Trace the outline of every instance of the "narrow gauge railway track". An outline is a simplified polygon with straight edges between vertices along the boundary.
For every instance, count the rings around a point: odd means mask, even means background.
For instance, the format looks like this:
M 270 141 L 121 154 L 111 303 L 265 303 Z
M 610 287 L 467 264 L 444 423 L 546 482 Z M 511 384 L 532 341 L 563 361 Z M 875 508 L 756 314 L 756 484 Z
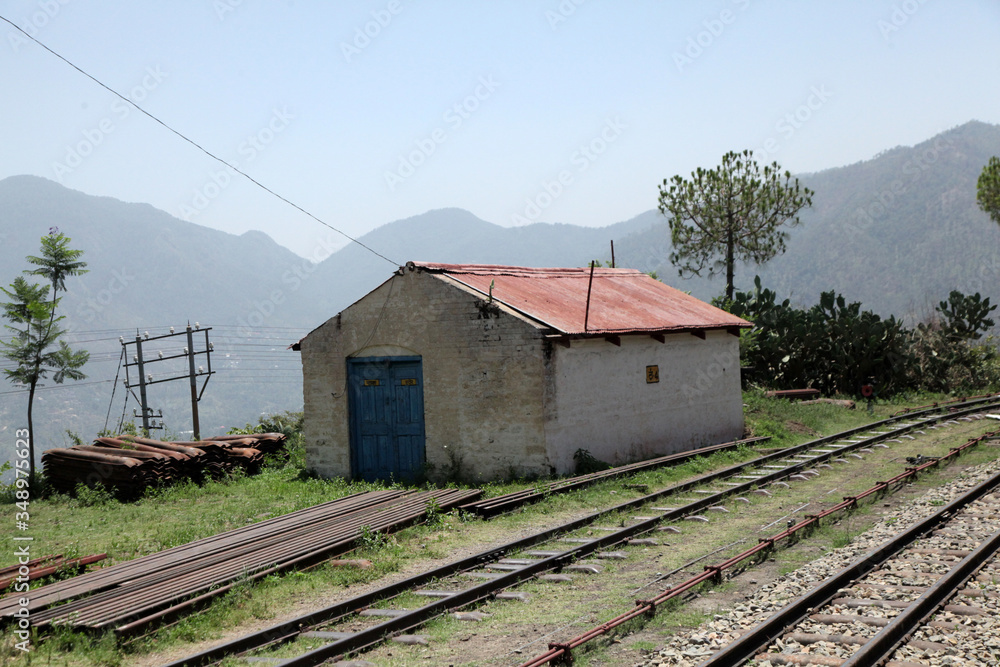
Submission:
M 995 396 L 955 406 L 939 407 L 885 420 L 792 447 L 688 481 L 428 571 L 371 592 L 298 617 L 169 664 L 173 667 L 215 664 L 227 656 L 240 655 L 305 636 L 329 643 L 296 657 L 281 660 L 280 665 L 291 666 L 317 665 L 335 657 L 353 654 L 376 645 L 388 637 L 410 631 L 433 618 L 478 602 L 496 597 L 519 597 L 502 591 L 554 570 L 565 570 L 582 557 L 601 554 L 604 550 L 660 528 L 664 524 L 704 510 L 734 496 L 754 492 L 769 493 L 760 487 L 787 479 L 828 461 L 834 461 L 866 449 L 924 427 L 933 429 L 937 423 L 972 418 L 978 412 L 999 407 Z M 682 507 L 657 509 L 657 516 L 642 519 L 595 539 L 578 540 L 575 546 L 550 550 L 532 549 L 620 512 L 633 510 L 689 490 L 702 496 Z M 415 591 L 433 601 L 414 610 L 368 610 L 372 605 Z M 356 630 L 365 613 L 384 620 Z M 351 631 L 316 630 L 346 621 L 351 625 Z M 527 559 L 505 559 L 507 555 L 522 551 Z M 423 587 L 430 584 L 450 590 L 423 591 Z M 482 583 L 468 587 L 467 578 L 481 579 Z M 724 481 L 744 477 L 747 481 Z
M 566 641 L 549 643 L 549 651 L 519 665 L 522 667 L 538 667 L 547 663 L 571 660 L 574 650 L 641 616 L 653 615 L 658 607 L 669 601 L 693 592 L 697 587 L 709 581 L 721 581 L 723 572 L 740 567 L 756 558 L 763 557 L 778 543 L 791 540 L 802 531 L 806 531 L 819 524 L 820 520 L 843 511 L 856 507 L 859 500 L 885 492 L 897 485 L 907 482 L 928 468 L 939 465 L 940 461 L 955 458 L 966 450 L 984 440 L 997 438 L 1000 431 L 993 431 L 969 440 L 961 446 L 951 448 L 948 453 L 939 458 L 928 459 L 887 480 L 878 483 L 855 496 L 846 496 L 842 502 L 814 515 L 806 515 L 805 519 L 772 536 L 760 540 L 756 546 L 714 565 L 705 567 L 703 572 L 667 589 L 650 599 L 636 600 L 634 608 L 584 633 Z
M 544 499 L 555 493 L 564 493 L 581 489 L 605 481 L 635 474 L 643 471 L 682 463 L 693 458 L 746 445 L 758 444 L 770 439 L 770 436 L 759 436 L 715 445 L 673 454 L 631 464 L 624 465 L 593 473 L 541 484 L 535 487 L 462 505 L 459 510 L 475 514 L 484 518 L 490 518 Z
M 837 572 L 702 663 L 702 667 L 734 667 L 752 659 L 778 665 L 811 665 L 869 667 L 885 664 L 901 646 L 914 655 L 975 654 L 980 647 L 964 647 L 962 641 L 975 626 L 975 618 L 995 615 L 1000 604 L 1000 556 L 1000 496 L 997 492 L 1000 477 L 1000 472 Z M 921 627 L 949 642 L 910 639 Z M 941 610 L 958 621 L 928 621 Z M 917 663 L 905 659 L 888 665 L 916 667 Z

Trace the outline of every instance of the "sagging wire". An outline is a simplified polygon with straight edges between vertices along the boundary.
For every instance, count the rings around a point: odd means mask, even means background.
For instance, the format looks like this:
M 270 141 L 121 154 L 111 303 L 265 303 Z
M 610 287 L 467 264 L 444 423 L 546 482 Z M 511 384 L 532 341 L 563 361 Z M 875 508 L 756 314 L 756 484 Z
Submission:
M 103 431 L 106 431 L 109 421 L 112 407 L 122 366 L 122 362 L 125 356 L 125 347 L 122 346 L 118 369 L 116 371 L 116 376 L 114 380 L 112 394 L 110 399 Z
M 4 21 L 33 42 L 103 88 L 184 141 L 190 144 L 209 157 L 244 177 L 255 185 L 324 226 L 363 248 L 374 255 L 396 266 L 400 266 L 400 262 L 395 262 L 359 240 L 332 226 L 307 210 L 259 182 L 244 171 L 240 170 L 236 165 L 218 156 L 139 106 L 128 97 L 119 93 L 32 36 L 4 16 L 0 16 L 0 20 Z

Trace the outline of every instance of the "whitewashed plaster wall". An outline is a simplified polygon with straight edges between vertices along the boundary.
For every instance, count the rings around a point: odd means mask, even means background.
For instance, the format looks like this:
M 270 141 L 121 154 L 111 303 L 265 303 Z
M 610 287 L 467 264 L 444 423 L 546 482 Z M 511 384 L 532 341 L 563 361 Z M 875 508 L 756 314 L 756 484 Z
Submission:
M 554 345 L 546 394 L 545 445 L 550 461 L 560 475 L 574 471 L 573 454 L 579 447 L 602 461 L 617 465 L 740 438 L 744 432 L 738 338 L 723 331 L 709 331 L 703 340 L 689 333 L 667 334 L 664 344 L 644 335 L 621 336 L 621 347 L 600 338 L 572 341 L 570 348 Z M 658 365 L 659 383 L 646 383 L 646 366 Z

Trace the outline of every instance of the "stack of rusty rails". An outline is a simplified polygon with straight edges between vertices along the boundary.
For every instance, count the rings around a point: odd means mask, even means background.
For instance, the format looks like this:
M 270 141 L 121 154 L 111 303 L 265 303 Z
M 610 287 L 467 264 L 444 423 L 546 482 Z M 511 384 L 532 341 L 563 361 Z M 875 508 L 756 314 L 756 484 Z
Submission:
M 258 433 L 242 435 L 238 434 L 214 436 L 204 439 L 208 441 L 235 442 L 243 443 L 236 445 L 240 447 L 249 447 L 257 450 L 266 457 L 273 455 L 281 451 L 284 447 L 286 438 L 285 434 L 272 432 L 270 433 Z
M 188 455 L 172 451 L 159 449 L 151 446 L 114 438 L 100 437 L 94 440 L 93 446 L 74 446 L 76 450 L 91 451 L 129 458 L 134 458 L 145 462 L 150 472 L 155 475 L 156 483 L 162 485 L 172 483 L 189 476 L 192 471 Z
M 473 513 L 486 519 L 541 500 L 554 493 L 564 493 L 605 481 L 647 470 L 680 463 L 699 456 L 705 456 L 720 451 L 737 448 L 742 445 L 756 444 L 769 440 L 770 436 L 762 436 L 718 444 L 694 450 L 685 451 L 640 462 L 616 467 L 590 474 L 555 481 L 532 488 L 479 501 L 462 506 L 459 510 Z
M 67 559 L 61 553 L 30 560 L 22 565 L 15 565 L 0 569 L 0 592 L 5 591 L 16 581 L 20 582 L 31 581 L 60 572 L 86 566 L 107 559 L 107 554 L 98 554 L 77 558 Z M 21 567 L 28 568 L 25 575 L 20 571 Z
M 78 445 L 68 448 L 47 450 L 43 456 L 45 475 L 52 487 L 59 492 L 72 493 L 80 483 L 92 487 L 102 485 L 127 498 L 141 495 L 146 488 L 189 478 L 199 480 L 205 477 L 219 479 L 239 468 L 250 474 L 258 473 L 267 455 L 281 451 L 286 437 L 278 432 L 240 436 L 221 436 L 217 439 L 199 441 L 169 442 L 129 435 L 96 438 L 93 445 Z
M 221 479 L 239 467 L 243 467 L 251 472 L 244 450 L 248 448 L 238 447 L 229 441 L 205 441 L 178 441 L 173 444 L 199 449 L 204 453 L 204 457 L 199 460 L 200 465 L 204 475 L 213 479 Z M 259 454 L 258 450 L 252 449 L 252 453 Z
M 356 494 L 180 546 L 32 590 L 29 606 L 33 627 L 61 625 L 88 630 L 111 629 L 124 636 L 191 611 L 240 583 L 283 571 L 308 568 L 354 549 L 364 534 L 388 533 L 424 520 L 429 505 L 446 511 L 477 497 L 481 491 L 447 489 L 426 491 L 383 490 Z M 9 619 L 18 608 L 17 600 L 0 599 L 0 619 Z
M 148 461 L 142 460 L 140 456 L 128 456 L 124 454 L 138 453 L 124 450 L 102 449 L 98 447 L 83 448 L 76 446 L 69 448 L 52 449 L 43 452 L 42 461 L 44 468 L 44 475 L 49 485 L 58 492 L 73 493 L 79 484 L 94 487 L 101 485 L 114 490 L 124 496 L 140 496 L 146 488 L 156 485 L 160 480 L 150 468 Z
M 169 456 L 178 462 L 184 476 L 197 479 L 203 475 L 203 465 L 202 460 L 206 455 L 205 451 L 194 447 L 185 446 L 177 443 L 139 437 L 126 434 L 114 439 L 110 438 L 97 438 L 94 443 L 122 443 L 138 450 L 161 453 Z
M 810 388 L 804 388 L 802 389 L 776 390 L 765 392 L 765 396 L 773 398 L 782 398 L 790 400 L 802 400 L 811 399 L 819 397 L 821 393 L 818 389 Z

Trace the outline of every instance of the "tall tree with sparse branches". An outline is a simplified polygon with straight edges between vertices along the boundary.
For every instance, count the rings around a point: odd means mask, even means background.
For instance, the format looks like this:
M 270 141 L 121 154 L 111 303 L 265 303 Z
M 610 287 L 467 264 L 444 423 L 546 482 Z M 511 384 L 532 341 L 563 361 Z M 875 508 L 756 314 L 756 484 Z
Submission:
M 1000 224 L 1000 157 L 991 157 L 989 162 L 983 169 L 977 182 L 977 203 L 984 212 L 988 213 L 993 221 Z
M 13 334 L 11 340 L 0 340 L 3 348 L 2 356 L 14 363 L 14 368 L 3 370 L 9 381 L 28 386 L 28 405 L 27 409 L 29 480 L 35 481 L 34 454 L 33 403 L 37 387 L 51 372 L 54 383 L 61 384 L 65 379 L 77 380 L 85 377 L 81 369 L 89 359 L 89 352 L 72 350 L 62 338 L 66 332 L 58 325 L 64 318 L 55 314 L 59 303 L 58 291 L 66 291 L 65 281 L 67 277 L 85 273 L 86 263 L 79 260 L 82 251 L 69 248 L 70 239 L 59 232 L 58 228 L 52 228 L 47 236 L 42 237 L 41 256 L 28 256 L 27 261 L 39 268 L 27 270 L 23 273 L 44 277 L 50 283 L 52 292 L 49 299 L 49 286 L 29 283 L 24 277 L 16 277 L 9 289 L 0 287 L 10 302 L 2 303 L 3 315 L 8 322 L 5 328 Z
M 678 267 L 679 275 L 702 275 L 706 270 L 709 277 L 725 270 L 727 302 L 733 299 L 735 262 L 749 260 L 759 265 L 786 251 L 787 234 L 781 227 L 798 225 L 800 209 L 811 206 L 813 191 L 801 186 L 788 171 L 782 172 L 777 162 L 760 168 L 749 150 L 740 153 L 728 152 L 719 166 L 709 170 L 698 168 L 688 180 L 677 175 L 659 185 L 659 211 L 669 219 L 673 248 L 670 259 Z

